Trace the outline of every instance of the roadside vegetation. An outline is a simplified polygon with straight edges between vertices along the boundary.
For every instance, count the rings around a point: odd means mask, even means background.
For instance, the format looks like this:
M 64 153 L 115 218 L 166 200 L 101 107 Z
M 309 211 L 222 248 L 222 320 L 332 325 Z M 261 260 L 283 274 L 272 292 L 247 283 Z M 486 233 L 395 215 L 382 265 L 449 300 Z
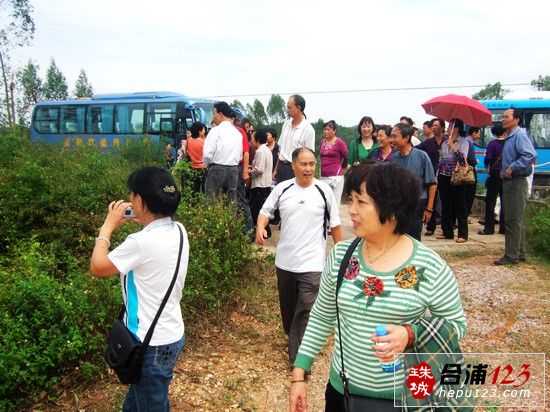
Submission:
M 125 181 L 132 170 L 143 165 L 162 165 L 162 146 L 149 140 L 129 142 L 118 150 L 107 154 L 95 147 L 83 146 L 66 150 L 58 146 L 43 146 L 30 143 L 24 130 L 0 132 L 0 314 L 0 410 L 13 410 L 38 399 L 68 376 L 80 382 L 93 379 L 106 370 L 103 361 L 106 332 L 116 315 L 121 301 L 118 278 L 96 279 L 89 272 L 89 257 L 99 228 L 103 222 L 108 202 L 117 199 L 129 199 Z M 182 306 L 187 320 L 199 317 L 217 316 L 242 282 L 243 269 L 253 257 L 253 249 L 242 234 L 242 222 L 236 211 L 221 201 L 208 204 L 203 196 L 194 194 L 184 187 L 182 202 L 176 217 L 186 225 L 194 252 L 191 256 Z M 139 225 L 129 223 L 114 234 L 112 241 L 114 248 L 131 232 L 139 230 Z

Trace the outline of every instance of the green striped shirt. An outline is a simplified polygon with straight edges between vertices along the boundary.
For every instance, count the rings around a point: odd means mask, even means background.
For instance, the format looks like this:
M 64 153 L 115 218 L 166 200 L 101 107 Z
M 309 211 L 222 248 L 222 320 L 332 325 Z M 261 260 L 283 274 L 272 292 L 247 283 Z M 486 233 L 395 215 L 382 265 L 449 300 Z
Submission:
M 431 315 L 443 318 L 455 326 L 460 340 L 466 333 L 466 322 L 456 280 L 450 268 L 438 254 L 421 243 L 411 238 L 413 242 L 413 251 L 410 258 L 398 269 L 388 272 L 380 272 L 370 269 L 360 254 L 363 240 L 358 245 L 353 255 L 359 261 L 360 269 L 358 276 L 351 280 L 344 277 L 338 297 L 345 367 L 350 379 L 350 393 L 377 398 L 393 399 L 394 395 L 394 374 L 381 371 L 379 360 L 373 354 L 371 337 L 376 326 L 383 325 L 411 323 L 414 330 L 414 321 L 424 315 L 427 308 Z M 351 240 L 346 240 L 335 245 L 327 259 L 321 282 L 318 296 L 310 314 L 310 318 L 294 365 L 309 371 L 315 358 L 335 328 L 336 322 L 335 290 L 339 267 Z M 341 369 L 339 336 L 337 328 L 331 361 L 330 382 L 342 394 L 343 386 L 339 373 Z M 396 281 L 396 275 L 402 269 L 413 265 L 421 279 L 417 283 L 418 291 L 414 287 L 402 288 Z M 367 306 L 368 298 L 361 287 L 367 276 L 377 278 L 383 282 L 384 296 L 374 296 L 371 304 Z M 404 378 L 404 370 L 397 371 L 396 382 L 401 383 Z M 400 384 L 398 384 L 397 397 L 401 396 Z

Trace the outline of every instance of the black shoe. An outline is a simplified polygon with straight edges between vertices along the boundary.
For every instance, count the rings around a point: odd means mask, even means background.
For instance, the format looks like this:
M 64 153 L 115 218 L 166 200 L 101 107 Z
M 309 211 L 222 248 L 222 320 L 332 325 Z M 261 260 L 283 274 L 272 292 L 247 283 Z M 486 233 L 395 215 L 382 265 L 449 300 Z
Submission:
M 494 261 L 494 265 L 499 265 L 497 266 L 506 265 L 514 265 L 518 263 L 518 260 L 513 260 L 506 257 L 502 257 L 501 259 Z
M 434 233 L 434 231 L 429 231 L 429 230 L 425 232 L 424 235 L 427 236 L 432 236 Z
M 477 234 L 482 235 L 492 235 L 495 233 L 493 232 L 486 232 L 485 230 L 481 230 L 477 232 L 479 233 Z

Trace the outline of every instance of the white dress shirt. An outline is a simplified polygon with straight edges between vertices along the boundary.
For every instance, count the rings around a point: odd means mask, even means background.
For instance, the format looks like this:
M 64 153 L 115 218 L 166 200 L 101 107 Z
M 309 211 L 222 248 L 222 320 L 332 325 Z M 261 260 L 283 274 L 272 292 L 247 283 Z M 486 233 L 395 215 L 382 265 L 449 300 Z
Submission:
M 264 188 L 270 187 L 272 182 L 272 168 L 273 158 L 271 150 L 263 143 L 256 151 L 252 164 L 251 175 L 252 177 L 251 188 L 259 187 Z
M 212 128 L 205 139 L 203 151 L 203 162 L 207 167 L 212 164 L 230 166 L 234 166 L 238 165 L 242 157 L 243 152 L 242 139 L 242 135 L 233 125 L 230 121 L 224 121 Z
M 300 147 L 305 147 L 310 148 L 313 152 L 315 149 L 315 133 L 313 128 L 307 119 L 304 118 L 296 127 L 292 128 L 292 119 L 288 118 L 283 125 L 281 135 L 278 141 L 280 147 L 279 160 L 290 162 L 292 161 L 292 154 L 294 150 Z

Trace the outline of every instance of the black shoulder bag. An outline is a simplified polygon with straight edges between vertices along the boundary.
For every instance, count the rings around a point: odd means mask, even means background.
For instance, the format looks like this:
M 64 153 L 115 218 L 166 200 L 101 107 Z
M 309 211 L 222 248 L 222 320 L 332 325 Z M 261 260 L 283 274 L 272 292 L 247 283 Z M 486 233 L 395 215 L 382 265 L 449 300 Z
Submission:
M 183 245 L 183 233 L 180 225 L 176 223 L 178 227 L 180 235 L 180 243 L 177 263 L 172 280 L 160 306 L 143 342 L 140 342 L 138 338 L 124 325 L 123 316 L 126 310 L 124 303 L 123 304 L 118 318 L 114 323 L 109 332 L 108 339 L 108 347 L 105 355 L 105 359 L 110 368 L 114 370 L 122 384 L 134 384 L 139 382 L 140 378 L 144 355 L 148 347 L 153 334 L 154 329 L 161 314 L 173 289 L 179 270 Z
M 338 303 L 338 295 L 349 261 L 361 239 L 360 237 L 356 237 L 349 246 L 341 262 L 339 269 L 336 286 L 335 297 L 337 318 L 338 334 L 338 339 L 340 348 L 341 364 L 342 368 L 340 374 L 343 384 L 344 392 L 343 403 L 344 411 L 349 412 L 378 411 L 382 412 L 386 410 L 394 410 L 393 406 L 388 409 L 386 399 L 381 404 L 381 400 L 357 395 L 350 394 L 349 389 L 349 378 L 344 367 L 344 361 L 342 339 L 342 334 L 341 330 Z

